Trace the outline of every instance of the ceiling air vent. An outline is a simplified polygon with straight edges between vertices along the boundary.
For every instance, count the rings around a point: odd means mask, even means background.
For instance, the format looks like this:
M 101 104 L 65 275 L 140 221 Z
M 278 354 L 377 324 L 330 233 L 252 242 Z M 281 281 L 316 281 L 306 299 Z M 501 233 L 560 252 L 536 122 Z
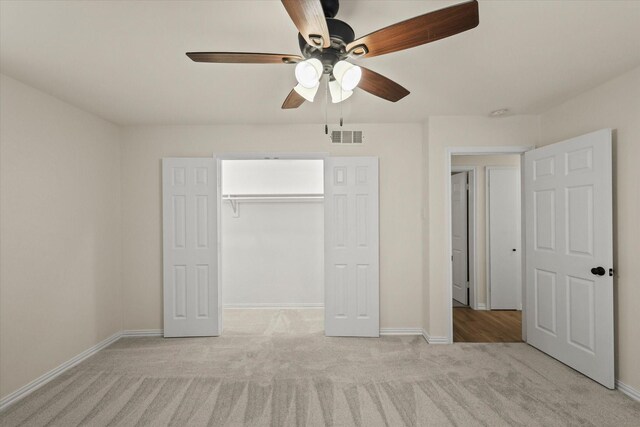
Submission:
M 342 132 L 340 131 L 332 131 L 331 134 L 331 139 L 332 143 L 341 143 L 342 141 Z
M 354 133 L 351 131 L 343 131 L 342 134 L 342 143 L 347 144 L 351 144 L 353 141 L 352 134 Z
M 354 131 L 353 134 L 353 143 L 361 143 L 363 142 L 363 138 L 362 131 Z
M 331 131 L 331 139 L 332 143 L 343 144 L 355 144 L 353 143 L 361 144 L 363 141 L 363 131 Z

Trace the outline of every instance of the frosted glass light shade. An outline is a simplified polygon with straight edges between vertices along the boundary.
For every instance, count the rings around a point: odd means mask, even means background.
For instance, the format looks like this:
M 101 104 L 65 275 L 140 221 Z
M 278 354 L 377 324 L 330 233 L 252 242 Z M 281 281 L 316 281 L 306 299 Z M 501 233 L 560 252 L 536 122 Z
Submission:
M 345 61 L 338 61 L 333 68 L 333 75 L 337 81 L 345 91 L 350 91 L 354 89 L 358 84 L 360 80 L 362 75 L 362 71 L 360 67 Z
M 353 93 L 353 91 L 345 91 L 339 84 L 336 80 L 329 81 L 329 89 L 332 101 L 332 103 L 338 103 L 345 100 L 350 97 Z
M 322 63 L 317 58 L 312 58 L 298 63 L 295 68 L 295 76 L 299 84 L 304 87 L 310 89 L 317 86 L 322 76 L 323 68 Z
M 313 102 L 319 87 L 319 83 L 316 83 L 315 87 L 309 88 L 303 86 L 303 85 L 299 84 L 294 87 L 294 90 L 300 95 L 308 101 Z

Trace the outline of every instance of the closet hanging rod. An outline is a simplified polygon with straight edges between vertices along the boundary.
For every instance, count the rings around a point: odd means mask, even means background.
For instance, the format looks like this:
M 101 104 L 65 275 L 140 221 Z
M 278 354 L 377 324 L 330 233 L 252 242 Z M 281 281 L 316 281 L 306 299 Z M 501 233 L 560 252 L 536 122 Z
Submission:
M 222 200 L 230 203 L 233 211 L 234 217 L 238 217 L 238 203 L 246 201 L 263 201 L 274 201 L 283 202 L 295 200 L 305 201 L 316 200 L 320 200 L 324 199 L 324 194 L 280 194 L 246 195 L 231 195 L 222 195 Z
M 224 200 L 236 200 L 240 201 L 245 200 L 254 200 L 277 199 L 323 199 L 325 195 L 321 194 L 267 194 L 263 195 L 223 195 L 222 198 Z

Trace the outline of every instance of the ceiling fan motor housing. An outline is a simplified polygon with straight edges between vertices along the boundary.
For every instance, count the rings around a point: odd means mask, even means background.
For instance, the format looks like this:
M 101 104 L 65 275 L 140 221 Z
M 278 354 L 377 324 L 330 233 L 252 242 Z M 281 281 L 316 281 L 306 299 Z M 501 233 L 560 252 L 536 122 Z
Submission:
M 337 15 L 339 8 L 339 0 L 321 0 L 321 4 L 326 18 L 333 18 Z
M 355 39 L 355 32 L 348 24 L 340 20 L 333 18 L 326 19 L 331 41 L 330 47 L 322 50 L 308 44 L 302 35 L 298 34 L 299 43 L 302 54 L 306 58 L 317 58 L 322 62 L 324 69 L 323 71 L 326 75 L 331 73 L 334 65 L 339 61 L 347 58 L 346 46 Z

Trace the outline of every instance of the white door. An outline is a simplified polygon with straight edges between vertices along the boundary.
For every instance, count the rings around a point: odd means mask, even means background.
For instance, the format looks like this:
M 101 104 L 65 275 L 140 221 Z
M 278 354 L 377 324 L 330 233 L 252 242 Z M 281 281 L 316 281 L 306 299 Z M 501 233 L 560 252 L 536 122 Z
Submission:
M 612 251 L 612 175 L 611 130 L 606 129 L 531 151 L 525 154 L 526 264 L 527 342 L 609 388 L 614 388 L 614 345 Z
M 521 188 L 520 172 L 518 168 L 500 167 L 487 167 L 486 171 L 487 189 L 488 237 L 488 247 L 490 309 L 500 309 L 517 310 L 521 309 L 521 291 L 522 281 L 521 258 L 521 200 L 520 196 Z
M 468 305 L 468 221 L 467 172 L 461 172 L 451 176 L 452 224 L 452 276 L 453 298 L 461 304 Z
M 325 335 L 330 336 L 352 336 L 379 337 L 379 264 L 378 157 L 332 157 L 325 160 Z
M 165 158 L 162 163 L 163 197 L 163 279 L 164 301 L 164 337 L 215 336 L 220 334 L 218 286 L 217 225 L 217 175 L 216 160 L 212 158 Z

